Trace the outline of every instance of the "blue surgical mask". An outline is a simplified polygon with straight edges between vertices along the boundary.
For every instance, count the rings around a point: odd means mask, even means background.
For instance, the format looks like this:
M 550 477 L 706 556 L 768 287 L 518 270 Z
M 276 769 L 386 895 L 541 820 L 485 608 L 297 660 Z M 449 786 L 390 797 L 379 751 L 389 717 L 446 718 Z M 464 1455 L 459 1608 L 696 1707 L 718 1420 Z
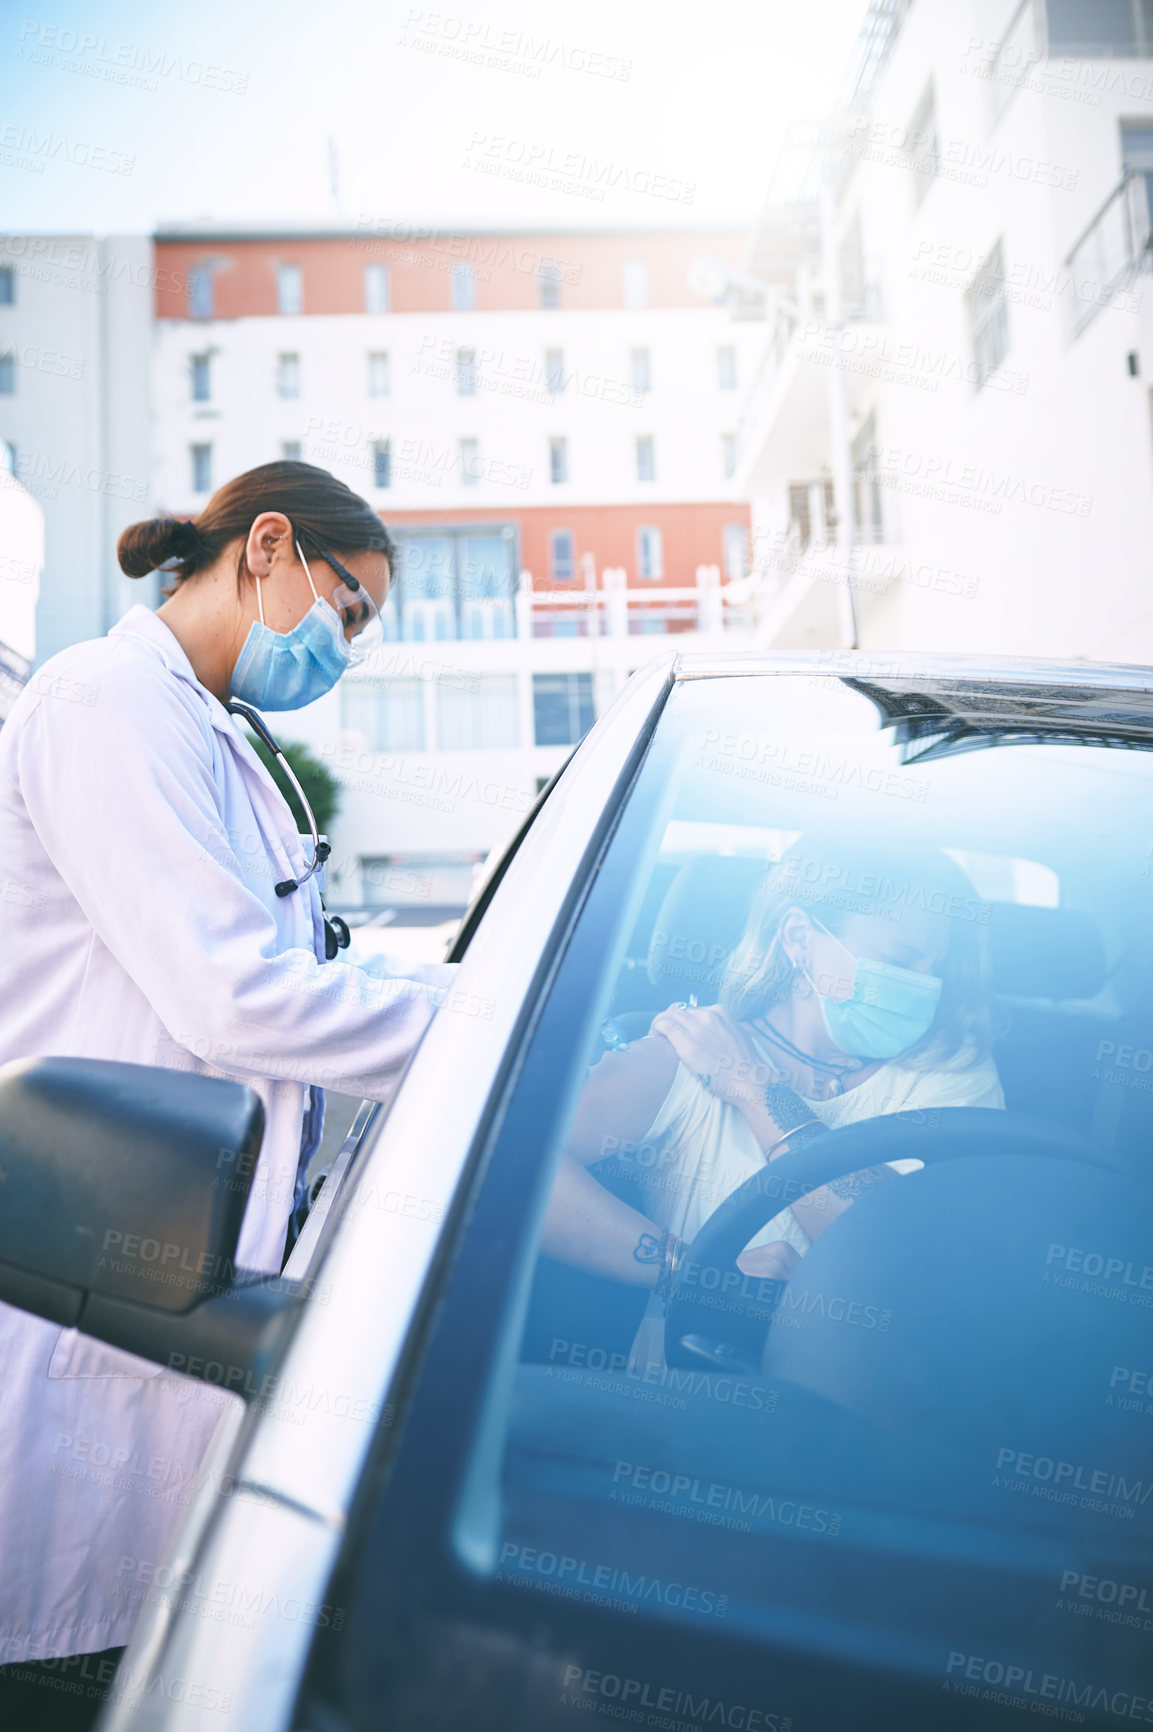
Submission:
M 848 999 L 836 1000 L 817 990 L 826 1030 L 839 1049 L 847 1054 L 869 1060 L 891 1059 L 915 1044 L 929 1031 L 935 1017 L 944 982 L 938 977 L 866 958 L 858 958 L 842 944 L 855 963 L 853 990 Z
M 295 546 L 314 596 L 314 604 L 292 630 L 281 634 L 265 626 L 260 579 L 256 579 L 260 619 L 252 624 L 231 676 L 231 695 L 262 710 L 291 710 L 306 706 L 330 691 L 346 670 L 351 654 L 338 612 L 318 594 L 298 541 Z

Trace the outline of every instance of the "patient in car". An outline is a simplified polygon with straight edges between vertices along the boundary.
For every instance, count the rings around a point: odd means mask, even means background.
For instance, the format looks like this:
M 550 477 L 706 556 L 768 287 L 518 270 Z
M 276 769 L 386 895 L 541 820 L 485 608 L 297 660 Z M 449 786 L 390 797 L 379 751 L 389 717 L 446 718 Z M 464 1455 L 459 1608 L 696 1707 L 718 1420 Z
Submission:
M 948 1107 L 1004 1107 L 1004 1099 L 992 1057 L 983 905 L 963 871 L 939 849 L 901 847 L 898 851 L 811 835 L 802 837 L 769 872 L 755 900 L 742 938 L 719 979 L 702 986 L 717 1001 L 704 1007 L 676 1004 L 656 1015 L 646 1036 L 601 1058 L 588 1075 L 546 1217 L 542 1247 L 547 1255 L 621 1281 L 655 1289 L 651 1324 L 688 1245 L 723 1200 L 766 1162 L 778 1157 L 806 1123 L 837 1127 L 881 1114 Z M 889 1165 L 833 1182 L 779 1213 L 737 1259 L 747 1275 L 787 1279 L 812 1242 L 862 1189 L 897 1176 Z M 644 1186 L 643 1213 L 615 1196 L 595 1176 L 597 1164 L 629 1145 L 644 1151 L 635 1173 Z

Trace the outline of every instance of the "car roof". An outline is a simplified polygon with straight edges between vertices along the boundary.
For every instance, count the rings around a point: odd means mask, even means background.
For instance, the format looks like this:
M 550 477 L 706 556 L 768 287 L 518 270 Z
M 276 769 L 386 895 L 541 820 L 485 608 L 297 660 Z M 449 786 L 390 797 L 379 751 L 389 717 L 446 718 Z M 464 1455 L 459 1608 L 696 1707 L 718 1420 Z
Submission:
M 822 676 L 849 683 L 873 699 L 888 718 L 904 722 L 906 737 L 960 729 L 1053 735 L 1064 732 L 1153 737 L 1153 670 L 1150 666 L 935 653 L 822 651 L 780 654 L 753 652 L 676 654 L 668 659 L 671 676 L 678 681 L 748 676 Z

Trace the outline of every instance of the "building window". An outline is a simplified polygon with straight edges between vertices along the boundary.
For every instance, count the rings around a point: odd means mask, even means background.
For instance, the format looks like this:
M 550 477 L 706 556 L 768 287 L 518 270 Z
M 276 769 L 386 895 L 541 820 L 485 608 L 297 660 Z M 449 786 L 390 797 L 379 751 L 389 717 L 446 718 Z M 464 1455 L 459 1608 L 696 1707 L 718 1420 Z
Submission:
M 197 443 L 190 446 L 192 492 L 199 494 L 205 494 L 212 491 L 212 445 L 205 443 Z
M 635 440 L 636 473 L 638 481 L 646 482 L 655 480 L 655 447 L 653 435 L 638 435 Z
M 457 261 L 453 263 L 451 277 L 451 305 L 453 310 L 464 311 L 476 310 L 475 267 L 471 262 Z
M 481 478 L 480 469 L 479 442 L 474 438 L 464 438 L 459 441 L 459 451 L 462 485 L 478 485 Z
M 561 285 L 563 278 L 563 268 L 554 261 L 542 261 L 538 268 L 538 282 L 541 308 L 559 308 L 561 304 Z
M 390 394 L 390 378 L 389 355 L 383 351 L 368 354 L 368 395 L 375 397 L 383 397 Z
M 17 472 L 18 462 L 17 447 L 13 442 L 5 439 L 0 439 L 0 472 L 15 476 Z
M 549 464 L 550 482 L 556 484 L 568 482 L 568 461 L 567 440 L 563 437 L 551 437 L 549 441 Z
M 391 484 L 391 456 L 390 441 L 376 441 L 372 447 L 373 469 L 373 485 L 379 489 L 388 489 Z
M 13 353 L 0 354 L 0 395 L 12 395 L 16 393 L 16 358 Z
M 9 266 L 0 267 L 0 305 L 15 305 L 15 270 Z
M 721 434 L 721 458 L 722 474 L 725 479 L 731 479 L 735 476 L 737 464 L 737 446 L 736 435 L 729 433 Z
M 652 377 L 650 352 L 648 348 L 634 348 L 631 352 L 631 370 L 633 390 L 640 394 L 646 394 L 652 389 Z
M 281 442 L 281 456 L 284 461 L 302 461 L 302 442 L 298 440 L 290 440 Z
M 190 268 L 188 275 L 188 308 L 189 316 L 195 318 L 212 318 L 214 314 L 214 274 L 211 265 L 203 264 Z
M 883 540 L 883 497 L 879 471 L 875 416 L 871 412 L 852 441 L 851 453 L 854 529 L 854 540 L 860 544 L 880 544 Z
M 437 745 L 444 751 L 517 749 L 520 741 L 516 675 L 483 675 L 460 683 L 438 682 L 436 689 Z
M 385 629 L 388 637 L 420 642 L 486 638 L 503 639 L 515 637 L 518 554 L 515 526 L 510 524 L 481 528 L 396 529 L 397 557 L 394 566 L 396 581 L 385 607 Z
M 565 529 L 555 529 L 550 532 L 550 566 L 551 576 L 554 581 L 571 581 L 575 574 L 575 539 L 573 531 Z
M 472 396 L 477 394 L 477 372 L 475 351 L 471 349 L 458 349 L 456 353 L 456 381 L 458 394 L 464 396 Z
M 629 260 L 623 264 L 623 299 L 625 308 L 632 310 L 643 310 L 649 306 L 649 293 L 648 264 L 642 260 Z
M 574 673 L 533 674 L 534 739 L 537 746 L 566 746 L 578 744 L 595 720 L 591 672 Z
M 939 171 L 940 147 L 937 125 L 934 87 L 931 79 L 920 99 L 909 125 L 907 145 L 913 176 L 914 205 L 919 206 Z
M 737 380 L 736 349 L 732 346 L 719 346 L 716 353 L 718 389 L 723 390 L 737 390 Z
M 546 387 L 550 394 L 557 395 L 562 394 L 565 389 L 564 350 L 553 348 L 545 351 Z
M 341 683 L 342 727 L 362 735 L 369 751 L 390 753 L 403 752 L 422 752 L 426 749 L 422 681 L 418 678 L 390 678 L 378 681 L 346 680 Z
M 191 356 L 191 390 L 192 400 L 198 402 L 206 402 L 211 400 L 210 356 L 206 354 Z
M 298 265 L 283 264 L 277 266 L 276 273 L 278 312 L 282 315 L 296 315 L 303 311 L 302 269 Z
M 299 398 L 301 390 L 300 356 L 296 353 L 281 353 L 277 359 L 277 393 L 281 398 L 292 399 Z
M 1153 55 L 1153 7 L 1148 0 L 1047 0 L 1048 57 L 1087 58 Z
M 1004 292 L 1005 277 L 1002 244 L 999 240 L 966 292 L 965 299 L 974 359 L 978 377 L 978 390 L 1002 364 L 1009 350 L 1009 333 L 1008 310 Z
M 368 264 L 364 270 L 364 288 L 365 312 L 372 314 L 380 314 L 390 312 L 390 277 L 388 267 L 382 264 Z
M 661 530 L 654 526 L 643 526 L 637 530 L 637 557 L 639 578 L 650 580 L 657 580 L 663 578 L 663 547 Z
M 725 524 L 723 531 L 723 568 L 728 581 L 734 581 L 746 575 L 748 561 L 748 533 L 744 524 Z

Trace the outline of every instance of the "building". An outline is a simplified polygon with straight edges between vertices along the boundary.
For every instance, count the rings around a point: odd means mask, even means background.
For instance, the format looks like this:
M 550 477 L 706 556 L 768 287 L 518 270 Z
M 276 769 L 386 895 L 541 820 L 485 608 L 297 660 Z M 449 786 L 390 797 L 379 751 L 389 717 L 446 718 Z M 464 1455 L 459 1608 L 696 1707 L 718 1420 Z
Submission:
M 35 615 L 44 560 L 44 513 L 38 503 L 6 468 L 0 468 L 0 727 L 4 722 L 31 672 L 35 656 Z
M 0 235 L 0 444 L 5 464 L 43 509 L 45 533 L 44 568 L 36 620 L 36 650 L 41 661 L 69 644 L 105 632 L 135 599 L 155 600 L 155 584 L 131 585 L 118 570 L 114 548 L 121 529 L 151 511 L 149 371 L 154 281 L 152 245 L 147 237 Z
M 735 231 L 421 232 L 370 222 L 352 231 L 305 233 L 166 229 L 155 237 L 156 292 L 152 368 L 154 446 L 153 507 L 192 516 L 226 477 L 282 455 L 328 467 L 377 506 L 401 546 L 381 665 L 282 723 L 284 737 L 308 743 L 346 784 L 329 875 L 345 902 L 462 904 L 478 860 L 504 839 L 624 679 L 667 632 L 712 640 L 747 623 L 748 510 L 735 479 L 738 402 L 763 342 L 760 304 L 740 305 L 724 285 L 743 257 L 747 236 Z
M 739 484 L 752 502 L 760 641 L 782 647 L 848 644 L 1153 661 L 1153 415 L 1153 294 L 1148 273 L 1153 152 L 1153 42 L 1149 10 L 1135 0 L 1088 6 L 1080 0 L 872 0 L 840 113 L 792 138 L 745 259 L 769 292 L 765 350 L 741 408 Z

